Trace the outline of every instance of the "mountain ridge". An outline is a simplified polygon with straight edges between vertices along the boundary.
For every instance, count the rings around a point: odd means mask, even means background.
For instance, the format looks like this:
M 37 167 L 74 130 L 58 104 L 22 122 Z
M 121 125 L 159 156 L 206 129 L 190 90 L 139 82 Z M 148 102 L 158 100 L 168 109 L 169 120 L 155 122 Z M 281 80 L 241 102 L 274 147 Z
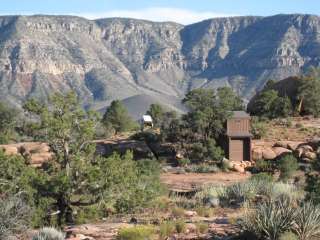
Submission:
M 209 19 L 189 25 L 183 25 L 172 22 L 156 22 L 126 18 L 107 18 L 91 20 L 75 16 L 42 15 L 24 16 L 0 16 L 0 99 L 19 106 L 27 99 L 32 97 L 46 99 L 52 92 L 74 90 L 79 94 L 85 105 L 99 109 L 105 107 L 114 99 L 125 99 L 138 95 L 148 95 L 153 99 L 173 98 L 181 99 L 187 91 L 197 87 L 214 88 L 221 86 L 230 86 L 247 101 L 270 79 L 279 80 L 302 73 L 310 66 L 320 66 L 320 17 L 316 15 L 300 14 L 281 14 L 269 17 L 251 16 L 241 16 Z

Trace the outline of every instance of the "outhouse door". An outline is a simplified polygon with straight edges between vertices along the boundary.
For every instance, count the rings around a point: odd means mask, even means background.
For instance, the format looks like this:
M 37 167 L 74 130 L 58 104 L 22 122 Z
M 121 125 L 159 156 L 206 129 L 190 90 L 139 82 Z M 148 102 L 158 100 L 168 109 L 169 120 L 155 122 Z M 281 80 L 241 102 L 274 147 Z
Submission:
M 229 157 L 231 161 L 243 161 L 244 159 L 244 140 L 242 139 L 231 139 L 230 142 L 229 155 L 230 155 Z

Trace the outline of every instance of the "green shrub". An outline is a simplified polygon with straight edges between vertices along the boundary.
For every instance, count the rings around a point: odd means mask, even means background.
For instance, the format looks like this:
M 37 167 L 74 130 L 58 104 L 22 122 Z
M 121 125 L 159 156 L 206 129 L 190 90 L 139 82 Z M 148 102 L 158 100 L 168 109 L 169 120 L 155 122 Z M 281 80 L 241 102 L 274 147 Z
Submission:
M 220 171 L 220 169 L 215 165 L 211 165 L 203 163 L 202 164 L 192 165 L 188 166 L 185 170 L 187 171 L 185 172 L 203 173 L 216 173 Z
M 88 221 L 93 221 L 98 219 L 101 216 L 99 215 L 101 211 L 98 210 L 102 210 L 96 205 L 91 205 L 93 206 L 88 206 L 81 208 L 77 209 L 77 215 L 75 216 L 75 220 L 76 224 L 82 224 L 90 222 Z
M 185 224 L 184 220 L 177 220 L 175 223 L 175 228 L 178 234 L 179 233 L 184 233 L 186 230 L 186 222 Z
M 212 186 L 208 185 L 210 186 L 206 186 L 201 190 L 196 193 L 194 197 L 199 205 L 205 204 L 206 203 L 208 199 L 212 199 L 213 198 L 221 200 L 221 199 L 225 199 L 227 192 L 227 187 L 223 186 Z
M 282 199 L 286 199 L 292 202 L 296 202 L 302 200 L 304 197 L 304 192 L 296 187 L 295 185 L 287 183 L 278 182 L 272 185 L 272 190 L 269 195 L 271 199 L 276 200 Z
M 187 158 L 183 158 L 178 160 L 178 165 L 183 167 L 188 165 L 189 163 L 190 165 L 190 160 Z
M 117 238 L 119 240 L 148 240 L 152 239 L 156 232 L 153 226 L 146 226 L 140 225 L 142 226 L 138 226 L 120 229 L 118 233 Z
M 269 161 L 262 159 L 260 159 L 256 161 L 255 168 L 260 172 L 272 172 L 273 170 L 273 165 L 271 161 Z
M 309 202 L 305 202 L 303 206 L 298 209 L 297 212 L 295 219 L 295 225 L 294 230 L 298 237 L 303 240 L 310 240 L 315 239 L 320 236 L 320 210 L 319 206 L 316 206 Z
M 248 182 L 241 183 L 237 183 L 228 187 L 227 192 L 227 199 L 229 202 L 234 201 L 238 204 L 241 204 L 247 201 L 251 201 L 255 198 L 258 193 L 259 190 L 258 187 L 259 186 L 257 182 L 251 181 L 246 181 Z
M 280 171 L 280 179 L 282 180 L 286 180 L 290 179 L 298 168 L 299 167 L 297 159 L 291 154 L 287 154 L 279 159 L 277 163 L 277 167 Z
M 241 224 L 244 230 L 254 234 L 260 239 L 265 239 L 275 240 L 279 239 L 280 235 L 285 232 L 290 230 L 292 228 L 295 216 L 295 210 L 288 201 L 269 201 L 267 202 L 263 202 L 258 205 L 254 211 L 248 211 L 245 215 Z
M 254 175 L 249 179 L 252 181 L 263 182 L 268 183 L 272 183 L 273 181 L 273 176 L 267 173 L 263 172 L 261 173 L 259 173 Z
M 165 222 L 160 225 L 159 230 L 159 234 L 161 239 L 165 239 L 171 236 L 175 231 L 175 226 L 173 222 L 169 221 L 167 222 Z
M 320 175 L 315 173 L 309 173 L 311 174 L 307 174 L 306 184 L 306 188 L 305 189 L 307 193 L 307 198 L 317 204 L 320 204 Z
M 196 226 L 196 227 L 198 234 L 203 234 L 207 232 L 209 227 L 207 223 L 199 222 L 195 224 Z
M 32 240 L 63 240 L 65 239 L 65 235 L 61 232 L 55 229 L 56 228 L 47 227 L 46 228 L 42 228 L 35 236 L 33 236 Z
M 167 198 L 169 197 L 163 196 L 161 197 L 159 197 L 155 198 L 152 202 L 151 200 L 150 206 L 151 208 L 162 211 L 165 211 L 169 209 L 171 205 L 171 199 Z
M 279 240 L 298 240 L 297 234 L 296 236 L 293 232 L 289 231 L 286 231 L 288 232 L 285 232 L 281 234 L 280 233 Z
M 261 121 L 256 117 L 253 117 L 251 121 L 251 133 L 253 134 L 253 138 L 256 139 L 260 139 L 266 136 L 267 130 L 267 124 L 265 122 Z
M 172 215 L 177 218 L 183 217 L 185 213 L 185 210 L 182 208 L 176 207 L 172 209 Z
M 196 207 L 196 211 L 198 215 L 202 217 L 206 217 L 208 218 L 213 216 L 214 214 L 214 210 L 212 208 L 204 207 L 201 206 L 197 208 Z
M 193 208 L 196 204 L 196 200 L 191 198 L 189 198 L 185 196 L 177 194 L 173 194 L 169 196 L 172 201 L 177 207 L 177 209 L 174 208 L 173 210 L 174 212 L 178 211 L 182 211 L 179 209 L 186 209 Z

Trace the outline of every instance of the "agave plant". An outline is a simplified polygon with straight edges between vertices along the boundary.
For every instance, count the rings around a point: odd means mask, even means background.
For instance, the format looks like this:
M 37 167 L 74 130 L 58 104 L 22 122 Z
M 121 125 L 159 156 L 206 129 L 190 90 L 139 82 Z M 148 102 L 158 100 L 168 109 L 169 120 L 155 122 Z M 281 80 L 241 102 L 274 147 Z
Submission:
M 296 234 L 297 234 L 300 240 L 305 240 L 316 239 L 320 237 L 320 210 L 319 206 L 316 206 L 309 202 L 306 202 L 303 206 L 298 209 L 297 212 L 295 219 L 295 225 L 294 230 Z
M 266 238 L 266 239 L 275 240 L 279 238 L 280 234 L 291 229 L 293 225 L 295 217 L 295 211 L 297 210 L 292 207 L 289 201 L 267 201 L 269 202 L 264 202 L 257 206 L 255 210 L 247 212 L 241 224 L 244 229 L 249 232 L 253 233 L 259 237 L 259 239 Z
M 64 240 L 65 238 L 64 234 L 63 233 L 59 231 L 54 228 L 50 227 L 45 227 L 47 228 L 43 228 L 34 236 L 33 236 L 32 240 Z

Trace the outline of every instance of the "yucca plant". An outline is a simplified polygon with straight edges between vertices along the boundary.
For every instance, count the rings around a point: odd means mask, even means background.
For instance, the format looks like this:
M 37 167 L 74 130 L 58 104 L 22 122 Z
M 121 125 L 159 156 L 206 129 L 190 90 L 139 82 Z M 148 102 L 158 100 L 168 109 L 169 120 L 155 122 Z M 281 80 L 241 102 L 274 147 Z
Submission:
M 232 200 L 236 201 L 236 203 L 244 203 L 244 202 L 253 200 L 258 193 L 259 189 L 258 188 L 259 185 L 256 182 L 252 181 L 247 181 L 249 182 L 242 183 L 238 183 L 231 186 L 227 188 L 227 194 L 226 194 L 229 201 Z
M 260 239 L 266 238 L 272 240 L 277 240 L 282 232 L 289 231 L 292 227 L 294 222 L 296 209 L 292 207 L 289 201 L 267 201 L 269 202 L 264 202 L 257 206 L 258 207 L 254 210 L 246 213 L 241 224 L 244 230 L 255 234 Z
M 34 236 L 33 236 L 32 240 L 63 240 L 65 239 L 65 235 L 61 232 L 54 228 L 50 227 L 45 227 L 47 228 L 43 228 Z
M 294 230 L 300 240 L 306 240 L 315 239 L 320 237 L 320 210 L 319 206 L 315 206 L 310 202 L 306 202 L 303 206 L 298 209 L 297 212 L 295 219 L 295 225 Z
M 296 187 L 295 185 L 286 183 L 278 182 L 274 184 L 273 185 L 272 190 L 270 193 L 270 197 L 274 200 L 285 198 L 289 199 L 291 201 L 297 202 L 301 201 L 304 197 L 304 192 Z

